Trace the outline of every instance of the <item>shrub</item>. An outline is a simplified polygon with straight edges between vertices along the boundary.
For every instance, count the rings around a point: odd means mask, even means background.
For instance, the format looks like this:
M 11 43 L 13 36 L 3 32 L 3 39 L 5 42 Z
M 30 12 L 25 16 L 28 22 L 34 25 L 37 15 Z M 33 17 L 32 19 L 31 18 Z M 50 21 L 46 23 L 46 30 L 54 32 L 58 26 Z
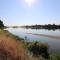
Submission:
M 33 53 L 33 56 L 37 56 L 37 57 L 41 56 L 47 59 L 49 58 L 48 47 L 48 45 L 44 43 L 34 42 L 36 43 L 31 44 L 28 48 L 29 51 Z
M 0 19 L 0 29 L 4 28 L 4 25 L 2 21 Z

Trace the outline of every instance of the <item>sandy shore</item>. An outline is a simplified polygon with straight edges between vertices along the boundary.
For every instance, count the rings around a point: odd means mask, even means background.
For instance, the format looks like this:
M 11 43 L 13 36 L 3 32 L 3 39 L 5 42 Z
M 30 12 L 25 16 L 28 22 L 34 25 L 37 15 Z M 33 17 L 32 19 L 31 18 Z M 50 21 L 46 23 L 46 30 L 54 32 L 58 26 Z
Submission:
M 49 35 L 43 34 L 39 34 L 27 33 L 28 34 L 34 35 L 35 36 L 39 36 L 51 38 L 60 40 L 60 37 L 56 36 Z

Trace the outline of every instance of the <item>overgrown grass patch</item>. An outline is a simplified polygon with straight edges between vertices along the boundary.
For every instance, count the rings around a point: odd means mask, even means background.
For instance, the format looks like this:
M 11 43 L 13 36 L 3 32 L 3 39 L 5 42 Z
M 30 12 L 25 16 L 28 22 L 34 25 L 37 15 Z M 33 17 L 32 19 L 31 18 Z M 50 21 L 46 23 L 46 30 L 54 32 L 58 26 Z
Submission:
M 26 48 L 27 48 L 28 51 L 33 54 L 33 56 L 37 57 L 41 56 L 47 59 L 49 58 L 48 48 L 48 44 L 47 43 L 35 42 L 26 42 L 24 46 Z

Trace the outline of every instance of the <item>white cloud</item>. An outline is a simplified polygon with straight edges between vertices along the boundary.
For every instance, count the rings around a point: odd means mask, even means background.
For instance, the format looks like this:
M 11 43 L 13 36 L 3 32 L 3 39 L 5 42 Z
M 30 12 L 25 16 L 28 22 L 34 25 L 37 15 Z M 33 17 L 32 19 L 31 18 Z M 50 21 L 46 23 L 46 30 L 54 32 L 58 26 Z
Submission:
M 34 0 L 25 0 L 25 2 L 29 5 L 27 6 L 31 6 L 34 2 Z

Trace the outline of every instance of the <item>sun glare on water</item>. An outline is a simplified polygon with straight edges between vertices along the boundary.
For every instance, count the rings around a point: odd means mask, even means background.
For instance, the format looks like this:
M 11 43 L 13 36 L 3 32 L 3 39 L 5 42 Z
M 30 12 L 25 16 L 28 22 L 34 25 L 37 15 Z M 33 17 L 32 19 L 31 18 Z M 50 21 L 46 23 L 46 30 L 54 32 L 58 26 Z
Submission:
M 31 6 L 34 2 L 34 0 L 25 0 L 25 2 L 29 5 L 27 6 Z

